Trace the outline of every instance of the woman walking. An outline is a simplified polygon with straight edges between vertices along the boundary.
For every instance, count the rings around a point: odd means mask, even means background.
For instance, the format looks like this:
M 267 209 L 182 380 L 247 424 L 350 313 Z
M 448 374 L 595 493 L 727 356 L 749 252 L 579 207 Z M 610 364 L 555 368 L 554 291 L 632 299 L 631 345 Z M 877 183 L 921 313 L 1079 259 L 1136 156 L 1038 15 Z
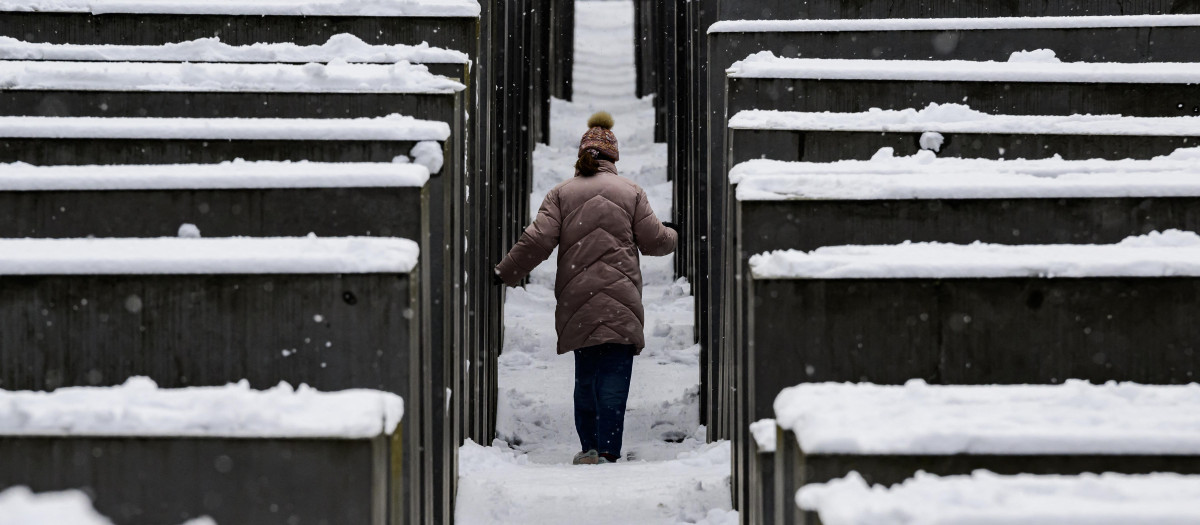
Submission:
M 576 366 L 574 399 L 576 427 L 582 447 L 572 462 L 576 464 L 612 463 L 621 458 L 622 436 L 634 356 L 645 347 L 640 254 L 662 257 L 675 251 L 678 226 L 658 221 L 642 188 L 618 174 L 615 164 L 619 159 L 618 141 L 612 131 L 613 118 L 603 111 L 592 116 L 580 144 L 575 176 L 552 189 L 547 195 L 533 223 L 495 270 L 497 284 L 517 285 L 558 246 L 558 271 L 555 284 L 558 354 L 574 352 Z

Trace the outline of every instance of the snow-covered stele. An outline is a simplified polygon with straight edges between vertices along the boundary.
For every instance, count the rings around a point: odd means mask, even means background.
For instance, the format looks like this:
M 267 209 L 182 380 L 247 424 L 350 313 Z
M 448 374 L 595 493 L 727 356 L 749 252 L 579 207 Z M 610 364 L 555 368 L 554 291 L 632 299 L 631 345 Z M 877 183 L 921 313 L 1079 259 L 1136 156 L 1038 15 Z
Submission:
M 154 46 L 57 44 L 24 41 L 0 35 L 0 59 L 9 60 L 123 61 L 132 62 L 215 62 L 238 63 L 324 63 L 338 61 L 353 63 L 386 63 L 408 62 L 416 64 L 469 64 L 470 60 L 467 54 L 459 51 L 434 47 L 424 43 L 417 45 L 394 44 L 386 45 L 369 45 L 353 34 L 338 34 L 330 37 L 325 44 L 304 46 L 291 43 L 259 43 L 241 46 L 225 44 L 215 37 Z
M 106 14 L 121 13 L 152 14 L 228 15 L 335 16 L 426 17 L 477 17 L 480 13 L 480 6 L 476 0 L 229 0 L 181 1 L 174 2 L 158 0 L 0 0 L 0 11 L 18 11 Z
M 430 175 L 427 167 L 417 164 L 385 163 L 332 163 L 301 161 L 251 161 L 235 160 L 212 164 L 53 166 L 36 166 L 24 163 L 0 164 L 0 191 L 97 190 L 234 189 L 270 188 L 420 187 L 424 186 Z
M 1116 115 L 1031 116 L 1017 115 L 992 115 L 976 111 L 962 104 L 932 104 L 923 109 L 885 110 L 874 108 L 864 112 L 849 113 L 752 110 L 741 111 L 729 119 L 730 129 L 816 131 L 914 132 L 1016 134 L 1146 136 L 1200 136 L 1200 117 L 1131 117 Z
M 243 92 L 266 93 L 375 93 L 452 94 L 466 89 L 460 82 L 430 73 L 427 66 L 400 62 L 392 64 L 351 64 L 338 60 L 328 64 L 312 63 L 300 65 L 288 64 L 129 62 L 5 61 L 0 61 L 0 85 L 9 90 L 44 90 L 143 92 Z
M 1200 454 L 1200 385 L 1142 385 L 1130 383 L 1091 384 L 1073 379 L 1061 385 L 936 386 L 914 379 L 903 386 L 839 383 L 811 383 L 783 389 L 773 404 L 778 426 L 794 432 L 800 448 L 805 454 L 899 455 L 1009 454 L 1032 455 L 1196 455 Z
M 941 477 L 919 471 L 913 478 L 891 487 L 871 486 L 856 472 L 827 483 L 807 485 L 797 492 L 796 501 L 800 509 L 817 512 L 824 525 L 894 525 L 986 523 L 992 525 L 1017 525 L 1059 523 L 1119 525 L 1137 523 L 1183 524 L 1200 522 L 1200 476 L 1163 473 L 1140 475 L 1086 473 L 1076 476 L 1023 474 L 1004 476 L 981 470 L 969 475 Z
M 62 387 L 52 392 L 0 391 L 0 436 L 80 436 L 246 438 L 367 438 L 394 433 L 403 416 L 403 400 L 395 394 L 372 390 L 349 390 L 338 392 L 319 392 L 304 385 L 294 388 L 285 383 L 266 390 L 252 390 L 246 381 L 219 387 L 194 387 L 162 390 L 149 378 L 134 376 L 118 387 Z
M 781 250 L 752 256 L 749 262 L 754 279 L 876 279 L 925 278 L 929 279 L 1038 277 L 1046 278 L 1131 277 L 1200 277 L 1200 234 L 1175 230 L 1128 238 L 1116 244 L 1104 245 L 1001 245 L 976 242 L 968 245 L 941 243 L 906 243 L 895 245 L 821 247 L 813 251 Z
M 981 30 L 1046 29 L 1107 28 L 1142 27 L 1177 27 L 1200 26 L 1200 15 L 1135 15 L 1131 16 L 1010 17 L 944 18 L 837 19 L 755 20 L 720 21 L 710 26 L 709 33 L 753 32 L 839 32 L 862 31 L 930 31 Z
M 0 239 L 0 275 L 131 275 L 154 274 L 180 275 L 187 274 L 318 274 L 409 273 L 417 266 L 419 245 L 409 239 L 373 237 L 342 237 L 320 238 L 310 236 L 290 238 L 185 238 L 173 237 L 128 239 L 90 238 L 68 239 Z
M 1021 60 L 1001 62 L 978 61 L 836 59 L 819 59 L 778 57 L 770 51 L 761 51 L 733 64 L 727 71 L 730 78 L 773 78 L 827 80 L 873 80 L 1012 82 L 1090 83 L 1118 83 L 1193 84 L 1200 83 L 1200 69 L 1177 63 L 1120 63 L 1050 62 L 1043 60 Z
M 1155 173 L 1183 172 L 1200 170 L 1200 148 L 1181 148 L 1170 154 L 1145 160 L 1139 159 L 1109 160 L 1103 159 L 1065 160 L 1058 156 L 1044 159 L 990 159 L 938 157 L 931 152 L 920 151 L 911 156 L 897 157 L 892 147 L 880 149 L 870 160 L 844 160 L 833 162 L 792 162 L 763 159 L 754 159 L 737 164 L 729 171 L 729 183 L 737 184 L 747 177 L 774 177 L 828 175 L 911 175 L 919 173 L 940 176 L 956 175 L 965 180 L 971 180 L 975 174 L 1020 175 L 1053 178 L 1068 175 L 1128 176 L 1131 184 L 1145 177 L 1153 177 Z
M 321 141 L 325 140 L 432 141 L 445 141 L 451 136 L 450 126 L 443 122 L 425 120 L 395 114 L 383 117 L 345 119 L 231 118 L 132 118 L 64 117 L 0 117 L 0 138 L 70 138 L 212 140 L 298 140 Z

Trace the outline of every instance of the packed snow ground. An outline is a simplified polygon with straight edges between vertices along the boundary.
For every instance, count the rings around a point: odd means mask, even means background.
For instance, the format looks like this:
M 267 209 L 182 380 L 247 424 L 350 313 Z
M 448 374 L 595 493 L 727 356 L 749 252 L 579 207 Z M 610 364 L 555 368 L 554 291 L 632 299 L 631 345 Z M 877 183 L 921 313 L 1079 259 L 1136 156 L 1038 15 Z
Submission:
M 498 441 L 488 448 L 468 442 L 460 457 L 460 479 L 456 519 L 463 524 L 535 523 L 618 524 L 736 523 L 736 513 L 730 511 L 728 443 L 705 444 L 704 429 L 698 423 L 699 347 L 693 344 L 693 303 L 688 282 L 673 280 L 673 257 L 642 257 L 647 348 L 635 362 L 624 437 L 624 460 L 614 465 L 572 466 L 568 463 L 580 448 L 573 420 L 574 356 L 556 356 L 553 283 L 556 267 L 556 254 L 534 272 L 527 288 L 509 289 L 506 306 L 505 345 L 499 361 Z M 621 156 L 617 170 L 646 189 L 656 214 L 663 220 L 671 218 L 671 186 L 666 173 L 666 146 L 653 143 L 654 114 L 651 99 L 636 99 L 633 62 L 632 3 L 622 2 L 577 2 L 574 102 L 553 101 L 551 146 L 539 146 L 534 153 L 534 186 L 531 200 L 532 214 L 551 187 L 573 176 L 579 140 L 593 111 L 607 110 L 614 115 Z

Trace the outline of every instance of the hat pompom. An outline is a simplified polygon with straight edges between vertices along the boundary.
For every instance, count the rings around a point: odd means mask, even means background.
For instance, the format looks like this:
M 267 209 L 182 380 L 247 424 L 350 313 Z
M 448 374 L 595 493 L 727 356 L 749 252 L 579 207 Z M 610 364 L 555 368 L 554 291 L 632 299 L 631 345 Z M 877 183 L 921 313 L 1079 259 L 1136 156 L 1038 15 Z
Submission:
M 607 112 L 602 111 L 594 114 L 588 119 L 588 129 L 598 127 L 611 130 L 614 125 L 614 120 L 611 114 Z
M 607 112 L 597 112 L 588 119 L 588 129 L 581 138 L 579 151 L 581 156 L 587 149 L 594 149 L 599 152 L 610 161 L 615 162 L 619 160 L 618 140 L 611 129 L 614 123 L 613 117 Z

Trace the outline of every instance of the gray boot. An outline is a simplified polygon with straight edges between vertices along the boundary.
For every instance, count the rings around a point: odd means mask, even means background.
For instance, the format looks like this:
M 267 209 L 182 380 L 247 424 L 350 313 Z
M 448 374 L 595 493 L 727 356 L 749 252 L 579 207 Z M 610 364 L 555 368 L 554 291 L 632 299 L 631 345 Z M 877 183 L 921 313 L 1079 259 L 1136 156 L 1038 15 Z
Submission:
M 573 465 L 594 465 L 598 463 L 599 456 L 597 450 L 591 448 L 591 450 L 580 452 L 575 455 L 572 462 Z

